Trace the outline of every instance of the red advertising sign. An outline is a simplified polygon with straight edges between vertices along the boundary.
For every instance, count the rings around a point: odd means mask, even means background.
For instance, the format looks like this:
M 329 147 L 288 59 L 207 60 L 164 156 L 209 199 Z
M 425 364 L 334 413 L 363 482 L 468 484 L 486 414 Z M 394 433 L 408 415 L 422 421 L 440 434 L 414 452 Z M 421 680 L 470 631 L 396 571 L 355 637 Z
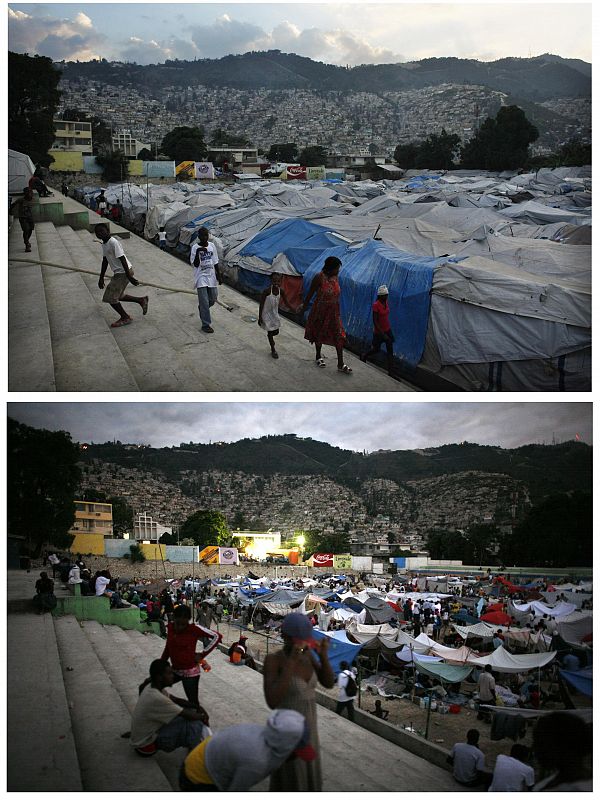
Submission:
M 307 175 L 305 166 L 297 165 L 292 165 L 287 167 L 287 179 L 295 179 L 306 180 Z
M 314 553 L 313 556 L 313 567 L 334 567 L 334 554 L 330 553 Z

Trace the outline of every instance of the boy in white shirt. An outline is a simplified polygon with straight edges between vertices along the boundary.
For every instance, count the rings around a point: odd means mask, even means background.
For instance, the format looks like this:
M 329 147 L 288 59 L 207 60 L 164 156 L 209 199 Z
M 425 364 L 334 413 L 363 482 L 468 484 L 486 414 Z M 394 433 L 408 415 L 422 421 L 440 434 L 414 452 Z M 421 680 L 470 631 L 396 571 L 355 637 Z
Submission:
M 217 251 L 213 243 L 209 242 L 209 231 L 203 227 L 198 230 L 198 241 L 191 247 L 190 256 L 190 263 L 194 269 L 194 285 L 197 290 L 199 315 L 202 323 L 202 330 L 206 333 L 214 333 L 211 323 L 210 307 L 214 305 L 218 297 L 218 284 L 222 283 L 219 268 Z
M 143 315 L 146 315 L 148 307 L 148 296 L 140 297 L 124 294 L 129 283 L 135 286 L 139 286 L 139 281 L 133 277 L 132 265 L 125 256 L 120 240 L 111 236 L 109 228 L 104 222 L 95 226 L 95 235 L 102 243 L 103 257 L 98 285 L 100 289 L 104 289 L 104 278 L 108 265 L 112 268 L 113 276 L 105 290 L 102 300 L 111 305 L 120 316 L 120 319 L 111 324 L 112 329 L 132 323 L 132 319 L 122 307 L 121 302 L 135 302 L 141 306 Z

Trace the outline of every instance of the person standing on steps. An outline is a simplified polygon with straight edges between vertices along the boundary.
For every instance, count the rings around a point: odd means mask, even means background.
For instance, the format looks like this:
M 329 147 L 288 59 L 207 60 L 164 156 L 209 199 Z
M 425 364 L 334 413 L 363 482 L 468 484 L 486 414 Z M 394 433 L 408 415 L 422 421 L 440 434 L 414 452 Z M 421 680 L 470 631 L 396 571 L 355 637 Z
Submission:
M 272 356 L 275 360 L 279 358 L 275 348 L 274 337 L 278 335 L 280 326 L 279 306 L 281 299 L 289 309 L 289 304 L 284 291 L 281 287 L 281 275 L 278 273 L 272 273 L 271 278 L 271 285 L 263 291 L 260 302 L 258 318 L 258 325 L 266 330 Z
M 23 233 L 23 239 L 25 246 L 25 252 L 31 252 L 31 248 L 30 239 L 34 229 L 34 224 L 32 210 L 34 204 L 33 193 L 29 187 L 24 187 L 22 196 L 13 202 L 10 207 L 9 213 L 17 216 L 21 228 Z
M 94 227 L 95 235 L 102 243 L 103 257 L 98 285 L 100 289 L 104 289 L 104 278 L 108 265 L 112 268 L 113 276 L 105 290 L 102 301 L 108 303 L 119 314 L 120 319 L 112 323 L 110 327 L 115 328 L 130 324 L 133 319 L 123 310 L 122 302 L 135 302 L 142 308 L 142 314 L 146 315 L 149 301 L 148 296 L 140 297 L 125 294 L 128 284 L 139 286 L 139 281 L 133 277 L 133 269 L 125 254 L 120 240 L 110 235 L 108 224 L 100 223 Z
M 367 359 L 379 352 L 382 344 L 385 344 L 387 356 L 387 362 L 388 374 L 392 375 L 393 353 L 393 348 L 394 338 L 389 319 L 389 312 L 388 299 L 389 291 L 387 285 L 383 285 L 378 288 L 377 295 L 377 299 L 372 307 L 373 323 L 373 335 L 371 347 L 369 351 L 361 355 L 361 360 L 366 363 Z
M 343 348 L 346 336 L 342 323 L 339 304 L 340 290 L 338 279 L 341 263 L 340 259 L 334 256 L 328 256 L 325 261 L 323 268 L 313 279 L 305 299 L 299 310 L 303 311 L 307 308 L 312 297 L 316 295 L 315 299 L 306 323 L 304 338 L 315 345 L 316 366 L 323 368 L 326 366 L 321 354 L 322 344 L 334 346 L 337 354 L 337 369 L 344 374 L 352 374 L 352 369 L 344 363 L 343 354 Z
M 216 303 L 218 296 L 218 286 L 222 281 L 219 270 L 218 256 L 214 244 L 209 241 L 209 231 L 203 227 L 198 230 L 198 241 L 191 247 L 190 256 L 190 263 L 194 269 L 194 284 L 197 291 L 199 315 L 202 323 L 202 331 L 206 333 L 214 333 L 211 323 L 210 308 Z

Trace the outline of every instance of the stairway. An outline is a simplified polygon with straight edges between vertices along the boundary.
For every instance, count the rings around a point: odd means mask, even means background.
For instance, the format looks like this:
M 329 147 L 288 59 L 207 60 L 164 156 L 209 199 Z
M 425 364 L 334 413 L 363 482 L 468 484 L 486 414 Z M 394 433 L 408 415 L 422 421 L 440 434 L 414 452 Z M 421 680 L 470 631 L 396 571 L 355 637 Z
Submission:
M 150 662 L 161 655 L 165 642 L 154 634 L 144 634 L 92 621 L 80 622 L 73 616 L 55 617 L 21 613 L 8 615 L 8 791 L 85 791 L 112 792 L 177 790 L 178 771 L 185 755 L 183 748 L 145 760 L 138 757 L 122 734 L 130 730 L 131 714 L 137 700 L 139 684 L 147 677 Z M 456 787 L 449 773 L 365 729 L 357 727 L 321 705 L 318 709 L 325 791 L 394 791 L 401 787 L 406 791 L 451 791 Z M 208 710 L 213 731 L 244 722 L 264 723 L 269 713 L 263 696 L 261 675 L 249 669 L 230 664 L 224 654 L 216 650 L 209 659 L 213 669 L 200 678 L 200 702 Z M 268 791 L 268 778 L 254 787 L 251 791 Z M 181 697 L 185 696 L 180 683 L 169 691 Z M 347 743 L 360 741 L 363 755 L 358 760 L 356 747 Z
M 214 334 L 202 333 L 190 266 L 135 235 L 124 241 L 124 249 L 142 286 L 130 289 L 133 296 L 150 296 L 149 313 L 143 318 L 139 305 L 124 304 L 134 323 L 118 329 L 109 328 L 117 315 L 103 300 L 97 281 L 102 257 L 100 243 L 86 226 L 76 229 L 58 221 L 37 221 L 31 241 L 33 253 L 25 255 L 18 221 L 12 225 L 9 237 L 9 390 L 14 391 L 133 391 L 184 392 L 341 391 L 413 391 L 410 387 L 391 378 L 348 353 L 347 361 L 355 369 L 352 377 L 337 373 L 334 349 L 325 347 L 328 369 L 315 369 L 313 347 L 304 340 L 304 329 L 284 318 L 277 343 L 280 359 L 272 360 L 265 333 L 257 325 L 258 303 L 227 286 L 219 287 L 219 303 L 212 310 Z M 28 257 L 96 273 L 92 274 L 21 262 Z M 183 291 L 173 292 L 143 284 L 175 288 Z

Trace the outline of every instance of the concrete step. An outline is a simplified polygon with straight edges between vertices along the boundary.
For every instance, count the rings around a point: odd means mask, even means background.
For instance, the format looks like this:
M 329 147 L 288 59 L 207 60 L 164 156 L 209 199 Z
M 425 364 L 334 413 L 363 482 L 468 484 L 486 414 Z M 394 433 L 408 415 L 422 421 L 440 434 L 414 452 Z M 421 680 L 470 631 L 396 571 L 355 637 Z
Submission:
M 130 729 L 130 715 L 110 678 L 92 647 L 82 627 L 74 617 L 63 617 L 55 619 L 55 624 L 64 679 L 71 710 L 72 721 L 81 772 L 82 785 L 85 791 L 111 792 L 138 791 L 169 791 L 171 786 L 157 764 L 139 758 L 121 735 Z
M 314 363 L 314 349 L 304 338 L 304 328 L 284 318 L 276 344 L 281 358 L 275 360 L 271 357 L 266 335 L 257 325 L 258 303 L 225 284 L 219 287 L 219 301 L 234 311 L 228 311 L 219 303 L 211 309 L 215 334 L 205 334 L 201 330 L 191 272 L 186 262 L 161 250 L 138 236 L 132 236 L 123 246 L 141 282 L 178 288 L 184 291 L 174 292 L 151 288 L 144 289 L 150 298 L 149 318 L 170 343 L 201 383 L 197 390 L 222 391 L 280 391 L 293 388 L 305 391 L 408 391 L 408 386 L 391 379 L 371 365 L 363 365 L 358 358 L 348 353 L 347 361 L 361 377 L 343 375 L 337 372 L 334 348 L 324 348 L 328 369 L 317 369 Z M 94 239 L 82 230 L 77 235 L 91 247 Z
M 79 273 L 45 266 L 42 269 L 54 359 L 56 387 L 58 391 L 108 391 L 118 386 L 121 390 L 136 391 L 138 387 L 110 332 Z M 77 265 L 64 246 L 58 231 L 52 223 L 46 222 L 35 226 L 41 260 L 73 267 Z
M 9 792 L 40 791 L 50 792 L 79 791 L 83 790 L 67 697 L 60 662 L 53 620 L 50 614 L 39 615 L 27 614 L 15 616 L 9 614 L 7 618 L 7 632 L 9 645 L 7 649 L 7 762 L 7 788 Z
M 8 268 L 9 391 L 38 391 L 51 392 L 56 390 L 51 338 L 41 265 L 30 263 L 20 263 L 9 259 Z M 9 252 L 17 259 L 39 258 L 39 253 L 35 229 L 30 241 L 33 251 L 26 254 L 19 221 L 15 220 L 9 232 Z M 21 302 L 21 298 L 28 298 L 26 303 Z
M 177 324 L 177 319 L 162 320 L 151 312 L 144 318 L 138 305 L 124 304 L 126 310 L 134 320 L 133 325 L 110 331 L 115 341 L 142 391 L 202 391 L 212 388 L 202 383 L 202 373 L 188 356 L 185 349 L 181 350 L 173 340 L 173 329 Z M 97 285 L 102 257 L 100 242 L 87 231 L 74 231 L 66 228 L 59 231 L 64 244 L 81 268 L 95 271 L 95 275 L 82 274 L 82 278 L 95 301 L 108 329 L 111 323 L 117 319 L 115 312 L 108 304 L 102 303 L 102 292 Z M 155 290 L 131 287 L 131 295 L 140 297 L 148 294 L 151 310 L 155 308 Z M 139 272 L 134 262 L 134 271 Z M 128 253 L 129 242 L 126 247 Z
M 150 661 L 161 657 L 165 644 L 165 640 L 158 636 L 152 633 L 145 634 L 135 630 L 128 630 L 124 632 L 131 642 L 147 655 Z M 147 677 L 147 673 L 143 677 Z
M 113 684 L 128 712 L 132 715 L 139 696 L 139 686 L 148 676 L 151 659 L 119 627 L 112 625 L 104 626 L 95 621 L 82 622 L 82 628 L 90 644 Z M 178 791 L 178 772 L 186 752 L 180 749 L 171 753 L 159 753 L 152 760 L 162 771 L 173 790 Z

